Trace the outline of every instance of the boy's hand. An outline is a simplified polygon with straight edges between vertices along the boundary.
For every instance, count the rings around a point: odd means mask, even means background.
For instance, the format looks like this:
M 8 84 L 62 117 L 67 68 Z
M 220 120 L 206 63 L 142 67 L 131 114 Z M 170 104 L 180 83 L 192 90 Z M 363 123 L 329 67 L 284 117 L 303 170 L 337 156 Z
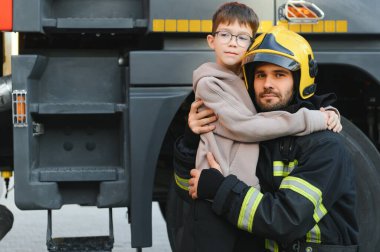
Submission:
M 192 177 L 189 181 L 189 194 L 192 198 L 193 199 L 197 199 L 198 197 L 197 193 L 198 183 L 201 172 L 201 171 L 194 169 L 193 168 L 190 172 L 190 174 Z
M 205 109 L 199 112 L 198 111 L 199 108 L 203 105 L 203 101 L 201 100 L 197 100 L 192 103 L 190 111 L 188 117 L 188 124 L 190 129 L 196 134 L 200 134 L 209 132 L 215 129 L 215 125 L 208 125 L 211 123 L 216 121 L 217 120 L 217 116 L 215 115 L 213 110 L 209 109 Z
M 335 132 L 340 132 L 342 129 L 342 124 L 341 124 L 339 116 L 333 111 L 329 110 L 325 110 L 324 108 L 320 108 L 320 111 L 324 112 L 326 114 L 327 118 L 327 128 L 332 131 Z
M 209 167 L 217 169 L 221 174 L 222 172 L 222 171 L 219 164 L 215 159 L 212 153 L 210 152 L 207 153 L 207 158 L 209 166 Z
M 194 169 L 193 168 L 190 172 L 190 174 L 192 177 L 189 181 L 189 194 L 192 198 L 193 199 L 197 199 L 198 197 L 197 192 L 199 179 L 201 174 L 201 171 Z M 207 158 L 209 165 L 209 167 L 217 169 L 218 171 L 222 173 L 220 166 L 215 159 L 212 153 L 210 152 L 207 153 Z

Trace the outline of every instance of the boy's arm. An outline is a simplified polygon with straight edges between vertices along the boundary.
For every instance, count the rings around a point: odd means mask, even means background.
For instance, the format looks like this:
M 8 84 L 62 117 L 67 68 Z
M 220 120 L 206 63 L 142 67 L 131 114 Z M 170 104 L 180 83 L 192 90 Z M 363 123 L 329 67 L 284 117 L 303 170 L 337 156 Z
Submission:
M 223 90 L 217 81 L 210 81 L 210 77 L 208 80 L 204 80 L 198 84 L 196 92 L 197 96 L 203 100 L 205 106 L 213 110 L 218 117 L 219 123 L 223 126 L 216 128 L 214 132 L 225 137 L 236 141 L 247 142 L 256 142 L 263 141 L 289 135 L 305 135 L 317 131 L 323 130 L 327 128 L 327 119 L 323 112 L 316 110 L 301 109 L 294 114 L 283 111 L 277 111 L 255 114 L 251 111 L 240 101 L 231 94 Z
M 332 131 L 335 132 L 340 132 L 342 129 L 342 125 L 340 119 L 340 115 L 339 111 L 335 107 L 329 106 L 328 107 L 319 109 L 322 111 L 324 111 L 328 114 L 327 129 Z
M 312 107 L 317 108 L 321 108 L 321 111 L 327 111 L 329 115 L 328 123 L 328 129 L 333 131 L 335 132 L 339 132 L 342 130 L 342 126 L 340 120 L 340 114 L 337 108 L 333 107 L 332 105 L 337 99 L 336 95 L 333 93 L 327 93 L 322 95 L 318 95 L 314 94 L 311 98 L 308 99 L 308 103 L 312 105 Z

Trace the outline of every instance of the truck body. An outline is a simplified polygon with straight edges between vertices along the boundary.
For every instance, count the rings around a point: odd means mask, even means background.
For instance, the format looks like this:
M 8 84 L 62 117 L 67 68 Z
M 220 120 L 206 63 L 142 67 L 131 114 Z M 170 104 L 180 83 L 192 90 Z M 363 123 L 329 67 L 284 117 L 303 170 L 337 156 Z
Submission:
M 0 161 L 0 171 L 14 170 L 16 204 L 21 210 L 59 209 L 66 204 L 76 204 L 104 208 L 127 207 L 131 225 L 132 247 L 140 248 L 152 245 L 151 201 L 159 201 L 163 209 L 169 205 L 167 196 L 172 180 L 172 151 L 174 141 L 183 131 L 189 106 L 193 100 L 192 87 L 192 71 L 202 63 L 214 60 L 213 52 L 207 47 L 205 36 L 211 32 L 213 12 L 226 1 L 175 0 L 0 0 L 0 30 L 18 32 L 19 36 L 18 54 L 11 59 L 12 101 L 11 108 L 0 112 Z M 335 105 L 346 119 L 350 131 L 345 135 L 352 146 L 353 153 L 368 164 L 359 174 L 366 177 L 358 181 L 363 198 L 357 213 L 363 227 L 361 237 L 366 251 L 376 251 L 380 246 L 378 227 L 369 225 L 380 218 L 371 208 L 377 208 L 376 195 L 379 191 L 380 173 L 375 164 L 379 160 L 380 136 L 380 32 L 379 20 L 380 4 L 375 0 L 338 0 L 332 1 L 312 0 L 324 13 L 324 18 L 316 23 L 291 23 L 280 18 L 279 11 L 288 2 L 284 0 L 241 0 L 256 11 L 260 19 L 259 34 L 278 24 L 300 33 L 310 42 L 319 66 L 318 93 L 335 92 L 339 99 Z

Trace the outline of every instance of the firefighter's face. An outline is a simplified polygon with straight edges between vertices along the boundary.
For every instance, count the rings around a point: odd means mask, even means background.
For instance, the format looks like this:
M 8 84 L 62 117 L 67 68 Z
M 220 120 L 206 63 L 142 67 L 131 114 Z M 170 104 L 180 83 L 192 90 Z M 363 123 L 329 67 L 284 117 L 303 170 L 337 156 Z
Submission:
M 219 24 L 214 35 L 208 35 L 207 40 L 210 47 L 215 51 L 216 59 L 216 63 L 225 67 L 236 73 L 240 72 L 241 62 L 243 57 L 250 44 L 252 36 L 252 30 L 249 26 L 245 25 L 240 25 L 237 20 L 233 23 L 228 24 L 224 23 Z M 248 39 L 248 41 L 244 40 Z
M 280 109 L 286 107 L 292 99 L 293 93 L 293 75 L 289 70 L 274 64 L 267 63 L 263 63 L 256 67 L 254 75 L 254 81 L 255 99 L 257 104 L 261 109 L 263 111 L 272 111 Z

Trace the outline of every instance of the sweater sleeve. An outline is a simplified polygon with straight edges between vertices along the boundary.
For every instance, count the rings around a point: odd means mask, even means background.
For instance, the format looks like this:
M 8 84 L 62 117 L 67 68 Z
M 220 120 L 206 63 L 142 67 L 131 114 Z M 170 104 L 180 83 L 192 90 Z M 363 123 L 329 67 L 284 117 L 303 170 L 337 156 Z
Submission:
M 342 146 L 342 142 L 335 139 L 320 138 L 318 144 L 305 146 L 305 152 L 299 160 L 299 165 L 288 176 L 283 179 L 279 189 L 272 193 L 263 193 L 252 187 L 247 186 L 232 175 L 226 177 L 219 188 L 214 198 L 213 209 L 217 214 L 222 216 L 240 229 L 284 243 L 289 243 L 304 236 L 317 223 L 325 216 L 343 194 L 354 191 L 354 178 L 352 166 L 346 149 Z
M 256 114 L 248 109 L 243 103 L 231 94 L 225 91 L 218 81 L 211 78 L 203 78 L 198 84 L 196 91 L 196 96 L 202 99 L 206 107 L 213 109 L 219 118 L 219 122 L 222 128 L 216 128 L 214 132 L 217 134 L 236 141 L 245 142 L 258 142 L 277 138 L 282 136 L 293 135 L 299 135 L 299 136 L 326 129 L 327 127 L 323 113 L 317 110 L 310 110 L 303 108 L 293 114 L 285 111 L 277 111 L 261 113 Z

